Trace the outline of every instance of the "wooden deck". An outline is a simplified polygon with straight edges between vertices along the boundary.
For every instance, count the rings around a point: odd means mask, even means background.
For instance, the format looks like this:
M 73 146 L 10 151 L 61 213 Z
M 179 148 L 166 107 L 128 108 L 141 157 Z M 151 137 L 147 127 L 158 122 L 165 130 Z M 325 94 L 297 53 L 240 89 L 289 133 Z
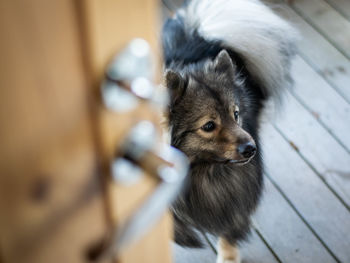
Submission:
M 277 0 L 268 0 L 267 3 L 278 13 L 294 23 L 301 33 L 298 54 L 293 64 L 294 89 L 287 94 L 282 112 L 273 118 L 265 118 L 262 133 L 264 158 L 266 166 L 264 198 L 254 218 L 254 231 L 249 241 L 241 246 L 244 263 L 272 263 L 276 262 L 295 263 L 350 262 L 350 62 L 350 0 L 293 0 L 291 5 L 287 6 Z M 216 258 L 215 251 L 209 245 L 204 249 L 185 249 L 174 244 L 175 263 L 214 263 Z

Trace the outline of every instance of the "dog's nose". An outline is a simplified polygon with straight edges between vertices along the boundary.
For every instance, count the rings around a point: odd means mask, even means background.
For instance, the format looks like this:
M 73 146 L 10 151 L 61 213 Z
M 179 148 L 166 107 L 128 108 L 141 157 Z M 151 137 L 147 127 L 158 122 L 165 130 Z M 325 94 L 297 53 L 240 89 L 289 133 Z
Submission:
M 256 147 L 254 143 L 250 142 L 246 142 L 248 143 L 244 143 L 238 146 L 237 150 L 239 154 L 245 158 L 249 158 L 253 156 L 254 155 L 256 151 Z

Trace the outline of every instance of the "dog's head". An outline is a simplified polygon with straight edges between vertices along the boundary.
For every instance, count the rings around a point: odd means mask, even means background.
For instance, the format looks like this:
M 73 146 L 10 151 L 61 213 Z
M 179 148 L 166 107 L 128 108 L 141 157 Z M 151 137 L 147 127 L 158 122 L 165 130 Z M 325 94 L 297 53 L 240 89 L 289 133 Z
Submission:
M 224 50 L 219 53 L 215 59 L 187 66 L 183 69 L 175 70 L 168 70 L 166 73 L 166 84 L 169 90 L 171 101 L 169 108 L 168 116 L 172 145 L 180 149 L 188 156 L 192 163 L 201 162 L 218 162 L 247 163 L 256 154 L 256 146 L 253 138 L 244 128 L 245 118 L 248 113 L 248 104 L 246 91 L 243 89 L 244 81 L 236 71 L 236 68 L 227 52 Z

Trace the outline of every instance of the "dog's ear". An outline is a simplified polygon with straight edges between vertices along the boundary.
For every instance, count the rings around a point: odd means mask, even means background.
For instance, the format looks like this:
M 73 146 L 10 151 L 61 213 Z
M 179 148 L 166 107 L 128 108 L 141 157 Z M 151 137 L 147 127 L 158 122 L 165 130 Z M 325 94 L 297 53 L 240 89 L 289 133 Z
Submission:
M 236 70 L 236 66 L 233 63 L 231 58 L 226 50 L 222 50 L 216 57 L 214 60 L 213 65 L 215 71 L 219 73 L 223 73 L 227 74 L 231 76 L 234 76 Z
M 185 82 L 184 80 L 179 73 L 176 72 L 171 70 L 167 70 L 165 74 L 166 85 L 168 89 L 172 103 L 173 104 L 183 95 L 185 87 Z

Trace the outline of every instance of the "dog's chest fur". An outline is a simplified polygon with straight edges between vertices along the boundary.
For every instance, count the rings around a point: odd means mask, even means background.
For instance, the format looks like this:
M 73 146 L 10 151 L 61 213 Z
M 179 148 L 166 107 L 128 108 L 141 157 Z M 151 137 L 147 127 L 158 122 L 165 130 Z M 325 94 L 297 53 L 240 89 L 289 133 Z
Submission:
M 235 165 L 225 164 L 215 164 L 199 165 L 191 169 L 190 176 L 190 185 L 187 192 L 180 198 L 177 201 L 173 207 L 174 214 L 180 214 L 183 221 L 205 232 L 207 231 L 217 235 L 224 234 L 225 231 L 230 232 L 240 232 L 244 230 L 242 234 L 236 234 L 237 238 L 242 237 L 248 230 L 246 226 L 250 221 L 249 217 L 256 207 L 260 196 L 263 182 L 260 166 L 261 166 L 260 156 L 258 156 L 248 164 L 243 167 L 235 167 Z

